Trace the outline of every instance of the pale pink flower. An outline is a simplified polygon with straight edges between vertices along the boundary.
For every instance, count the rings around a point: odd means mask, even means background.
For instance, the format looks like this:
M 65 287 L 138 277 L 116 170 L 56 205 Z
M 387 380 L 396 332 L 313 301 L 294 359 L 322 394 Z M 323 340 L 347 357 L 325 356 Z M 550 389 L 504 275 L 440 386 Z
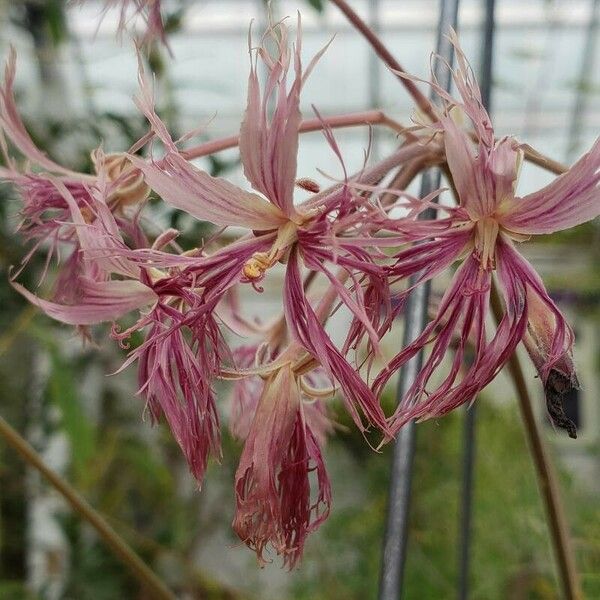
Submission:
M 272 57 L 262 45 L 252 57 L 247 107 L 240 133 L 240 151 L 244 171 L 254 189 L 263 195 L 248 192 L 192 166 L 179 151 L 164 125 L 154 111 L 151 91 L 140 71 L 141 94 L 136 101 L 168 152 L 158 161 L 147 161 L 131 156 L 132 163 L 143 172 L 147 183 L 168 203 L 200 219 L 222 227 L 235 226 L 251 229 L 253 233 L 245 248 L 252 251 L 246 258 L 238 257 L 237 275 L 219 279 L 218 289 L 223 292 L 228 288 L 223 284 L 250 283 L 255 287 L 278 261 L 286 264 L 286 281 L 284 291 L 284 305 L 288 324 L 295 339 L 315 358 L 332 380 L 338 382 L 348 410 L 362 431 L 372 424 L 387 431 L 385 416 L 373 392 L 331 340 L 303 290 L 301 270 L 303 266 L 325 275 L 337 289 L 341 300 L 367 332 L 373 345 L 378 344 L 378 335 L 370 320 L 373 313 L 365 307 L 361 284 L 364 278 L 380 281 L 379 287 L 385 290 L 385 271 L 361 245 L 354 247 L 351 235 L 338 244 L 323 245 L 331 239 L 331 229 L 340 217 L 353 210 L 354 195 L 346 185 L 311 205 L 295 205 L 293 201 L 300 118 L 299 95 L 303 85 L 324 49 L 302 71 L 300 25 L 298 21 L 298 33 L 293 55 L 289 51 L 286 28 L 281 22 L 269 32 L 276 47 L 276 55 Z M 255 58 L 261 58 L 267 70 L 265 89 L 261 92 L 256 71 Z M 339 267 L 351 275 L 352 288 L 346 289 L 333 271 Z M 288 90 L 287 77 L 293 62 L 294 77 Z M 327 139 L 337 153 L 334 139 L 330 135 Z M 224 258 L 229 255 L 226 248 L 217 253 Z M 272 101 L 274 108 L 271 116 L 268 109 Z
M 594 218 L 600 213 L 600 139 L 569 171 L 541 190 L 520 198 L 514 191 L 523 154 L 515 138 L 506 137 L 496 141 L 488 114 L 482 106 L 480 93 L 471 70 L 454 37 L 458 66 L 453 77 L 462 100 L 453 99 L 433 81 L 432 86 L 444 101 L 444 110 L 431 128 L 443 134 L 447 160 L 458 195 L 459 207 L 447 210 L 449 217 L 416 222 L 410 233 L 406 223 L 399 223 L 408 238 L 417 243 L 395 255 L 395 264 L 388 269 L 390 276 L 407 277 L 418 274 L 417 286 L 438 274 L 459 259 L 461 263 L 441 301 L 436 316 L 417 339 L 393 358 L 374 382 L 374 389 L 380 392 L 393 373 L 418 352 L 429 346 L 430 353 L 413 385 L 401 402 L 391 421 L 395 431 L 410 419 L 422 419 L 441 415 L 473 399 L 496 375 L 514 352 L 519 342 L 524 341 L 544 385 L 549 415 L 555 424 L 566 429 L 571 437 L 576 437 L 575 426 L 564 414 L 562 399 L 569 390 L 578 385 L 571 354 L 574 334 L 533 268 L 518 252 L 517 244 L 531 236 L 569 228 Z M 491 334 L 485 324 L 489 311 L 491 277 L 496 272 L 504 302 L 504 314 L 498 326 Z M 449 111 L 454 107 L 461 109 L 473 123 L 479 142 L 474 144 L 469 135 L 456 124 Z M 474 340 L 474 359 L 460 378 L 467 340 Z M 460 340 L 448 369 L 442 363 L 457 328 Z M 430 388 L 427 384 L 435 374 L 439 382 Z
M 24 126 L 16 106 L 13 88 L 16 69 L 16 52 L 11 48 L 5 71 L 4 85 L 0 89 L 0 109 L 1 149 L 6 166 L 0 168 L 0 180 L 14 185 L 22 198 L 21 219 L 18 229 L 23 236 L 32 243 L 32 247 L 23 260 L 19 272 L 24 268 L 33 254 L 40 248 L 47 248 L 46 266 L 42 279 L 53 256 L 58 260 L 66 252 L 68 257 L 56 281 L 54 299 L 61 302 L 74 300 L 80 292 L 79 279 L 82 268 L 78 234 L 72 220 L 73 210 L 65 196 L 66 193 L 79 209 L 81 218 L 88 223 L 93 222 L 99 209 L 96 198 L 100 193 L 103 198 L 100 202 L 106 204 L 114 214 L 116 229 L 129 237 L 134 244 L 143 245 L 148 243 L 137 219 L 128 217 L 123 210 L 128 206 L 142 205 L 149 192 L 140 172 L 135 170 L 125 154 L 104 154 L 99 148 L 92 153 L 92 160 L 96 169 L 96 175 L 91 175 L 75 172 L 53 161 L 37 148 Z M 21 165 L 9 152 L 9 142 L 23 157 L 26 163 Z
M 240 538 L 257 553 L 259 560 L 264 561 L 264 551 L 270 545 L 283 556 L 284 564 L 292 568 L 301 556 L 307 535 L 318 527 L 328 517 L 331 501 L 331 490 L 319 444 L 306 419 L 305 407 L 296 378 L 289 363 L 276 371 L 266 381 L 245 444 L 237 471 L 235 488 L 237 504 L 233 527 Z

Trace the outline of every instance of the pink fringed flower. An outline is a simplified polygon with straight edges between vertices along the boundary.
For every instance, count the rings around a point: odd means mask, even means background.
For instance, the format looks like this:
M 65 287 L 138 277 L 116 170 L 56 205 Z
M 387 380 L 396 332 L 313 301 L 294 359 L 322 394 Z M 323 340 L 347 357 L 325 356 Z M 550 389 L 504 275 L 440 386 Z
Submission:
M 276 371 L 266 381 L 245 444 L 235 478 L 237 505 L 233 526 L 239 537 L 256 552 L 261 562 L 266 547 L 270 544 L 282 556 L 286 565 L 291 569 L 301 556 L 307 535 L 318 527 L 328 516 L 331 502 L 331 490 L 318 441 L 307 422 L 299 385 L 288 363 Z M 315 474 L 313 484 L 310 475 L 313 470 Z
M 533 268 L 518 252 L 517 244 L 531 236 L 569 228 L 594 218 L 600 213 L 600 139 L 569 171 L 541 190 L 523 197 L 516 196 L 515 187 L 523 154 L 517 141 L 509 136 L 496 141 L 488 114 L 482 106 L 480 93 L 466 59 L 454 37 L 458 66 L 452 76 L 463 101 L 455 100 L 434 82 L 433 87 L 444 101 L 445 110 L 431 127 L 443 135 L 447 161 L 458 196 L 459 206 L 442 219 L 416 222 L 406 235 L 416 243 L 398 253 L 388 274 L 404 278 L 415 274 L 418 286 L 461 259 L 461 264 L 442 298 L 436 316 L 417 339 L 394 357 L 374 382 L 374 389 L 379 393 L 394 372 L 425 347 L 430 347 L 430 353 L 415 381 L 392 418 L 392 426 L 396 430 L 409 420 L 438 416 L 472 400 L 496 375 L 514 352 L 519 342 L 524 341 L 544 385 L 549 415 L 556 426 L 566 428 L 571 438 L 576 436 L 574 424 L 563 414 L 562 397 L 578 384 L 571 356 L 573 333 Z M 498 278 L 504 301 L 504 316 L 491 336 L 485 323 L 489 313 L 491 282 L 494 271 Z M 473 123 L 479 141 L 475 145 L 468 134 L 457 126 L 450 113 L 452 107 L 460 108 Z M 448 370 L 440 367 L 456 331 L 459 341 Z M 467 340 L 474 344 L 474 359 L 460 378 Z M 427 384 L 435 375 L 437 383 L 430 389 Z M 397 222 L 406 230 L 408 224 Z
M 222 227 L 237 226 L 252 230 L 252 237 L 246 247 L 256 249 L 238 263 L 237 277 L 226 278 L 229 283 L 249 283 L 256 287 L 276 263 L 286 263 L 286 281 L 284 291 L 284 304 L 287 322 L 295 339 L 322 367 L 329 377 L 340 385 L 347 408 L 361 431 L 373 424 L 387 433 L 388 427 L 385 416 L 374 394 L 330 338 L 303 290 L 301 266 L 323 274 L 333 284 L 342 301 L 369 335 L 374 347 L 378 342 L 378 335 L 370 321 L 371 314 L 364 305 L 361 282 L 364 278 L 378 279 L 380 289 L 385 288 L 385 272 L 361 246 L 353 247 L 351 236 L 338 245 L 327 235 L 335 221 L 352 208 L 353 195 L 346 184 L 323 198 L 318 196 L 303 205 L 295 205 L 293 199 L 296 176 L 296 160 L 300 120 L 299 97 L 302 86 L 324 49 L 311 62 L 306 70 L 302 71 L 300 21 L 293 55 L 289 51 L 286 26 L 280 24 L 270 32 L 278 52 L 272 57 L 263 46 L 256 51 L 256 57 L 262 59 L 268 73 L 264 91 L 260 88 L 254 56 L 249 80 L 247 109 L 241 127 L 239 145 L 244 172 L 255 190 L 262 195 L 245 191 L 220 178 L 215 178 L 192 166 L 180 152 L 154 110 L 150 89 L 140 72 L 142 93 L 136 101 L 167 150 L 166 156 L 154 163 L 131 157 L 132 162 L 144 173 L 146 181 L 168 203 L 200 219 Z M 352 279 L 352 287 L 347 290 L 332 271 L 337 267 Z M 288 72 L 293 63 L 294 77 L 288 90 Z M 331 135 L 327 138 L 335 151 L 339 152 Z M 218 289 L 226 291 L 221 279 Z M 268 107 L 275 107 L 270 117 Z M 346 232 L 338 231 L 342 238 Z
M 67 194 L 79 211 L 81 219 L 87 223 L 93 223 L 98 211 L 97 200 L 98 194 L 114 214 L 116 229 L 128 236 L 133 244 L 144 245 L 148 243 L 135 218 L 127 217 L 124 209 L 129 206 L 140 206 L 150 193 L 140 172 L 135 169 L 125 154 L 105 154 L 99 149 L 91 153 L 96 172 L 96 176 L 75 172 L 53 161 L 37 148 L 27 131 L 21 119 L 16 106 L 13 89 L 16 69 L 16 53 L 12 48 L 5 69 L 4 85 L 0 89 L 0 124 L 4 141 L 1 148 L 6 166 L 0 169 L 0 180 L 14 185 L 19 192 L 22 200 L 20 231 L 25 238 L 33 242 L 33 246 L 22 262 L 21 269 L 25 266 L 31 257 L 40 247 L 48 249 L 47 266 L 54 255 L 59 259 L 65 248 L 69 251 L 67 260 L 58 278 L 54 299 L 61 302 L 74 300 L 79 290 L 78 278 L 82 269 L 78 235 L 72 221 L 73 208 L 66 199 Z M 23 168 L 8 152 L 7 140 L 27 159 Z

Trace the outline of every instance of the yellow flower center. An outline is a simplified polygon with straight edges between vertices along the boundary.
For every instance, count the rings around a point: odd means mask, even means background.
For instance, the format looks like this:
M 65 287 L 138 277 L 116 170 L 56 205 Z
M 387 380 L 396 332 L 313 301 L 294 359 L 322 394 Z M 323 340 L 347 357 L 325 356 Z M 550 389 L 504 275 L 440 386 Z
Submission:
M 481 264 L 481 269 L 487 271 L 496 269 L 495 258 L 495 251 L 497 239 L 500 234 L 515 241 L 521 242 L 529 238 L 529 236 L 513 232 L 503 227 L 501 219 L 499 220 L 497 214 L 486 216 L 474 221 L 474 238 L 473 243 L 475 252 Z
M 262 278 L 267 270 L 273 266 L 278 261 L 283 258 L 289 248 L 297 239 L 297 231 L 298 225 L 292 221 L 288 221 L 278 229 L 277 236 L 269 252 L 256 252 L 245 262 L 242 268 L 242 272 L 245 278 L 251 281 L 255 281 Z

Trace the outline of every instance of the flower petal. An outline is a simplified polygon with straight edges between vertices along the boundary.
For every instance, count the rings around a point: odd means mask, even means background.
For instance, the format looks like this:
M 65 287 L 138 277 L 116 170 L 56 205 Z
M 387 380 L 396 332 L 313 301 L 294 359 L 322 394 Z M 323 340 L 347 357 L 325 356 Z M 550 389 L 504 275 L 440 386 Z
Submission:
M 33 304 L 37 306 L 50 317 L 61 322 L 73 325 L 89 325 L 116 320 L 133 310 L 138 309 L 153 303 L 157 300 L 156 294 L 148 287 L 138 281 L 103 281 L 99 282 L 89 280 L 80 282 L 85 294 L 78 304 L 70 305 L 64 305 L 41 299 L 16 282 L 12 282 L 13 287 Z
M 278 208 L 257 195 L 243 190 L 221 178 L 216 178 L 196 168 L 179 154 L 171 153 L 159 162 L 148 162 L 135 156 L 130 157 L 131 162 L 143 172 L 147 184 L 167 203 L 203 221 L 207 221 L 219 226 L 237 226 L 249 229 L 265 230 L 277 228 L 287 220 Z
M 27 132 L 19 114 L 15 101 L 13 88 L 16 71 L 16 50 L 11 46 L 5 69 L 4 85 L 0 89 L 0 125 L 11 141 L 27 159 L 48 171 L 61 174 L 81 176 L 49 159 L 43 152 L 39 150 Z
M 151 89 L 145 78 L 142 63 L 140 59 L 138 77 L 140 85 L 140 93 L 135 99 L 136 104 L 149 121 L 152 129 L 162 142 L 167 150 L 167 155 L 160 161 L 147 161 L 137 156 L 130 156 L 131 163 L 141 170 L 148 185 L 168 203 L 177 208 L 185 211 L 200 220 L 210 222 L 220 226 L 238 226 L 250 229 L 274 229 L 287 220 L 281 211 L 274 205 L 257 195 L 243 190 L 221 178 L 216 178 L 196 168 L 180 154 L 165 125 L 155 112 Z
M 256 50 L 257 58 L 261 58 L 267 70 L 267 77 L 262 94 L 256 65 L 250 47 L 251 67 L 248 84 L 247 106 L 240 130 L 239 147 L 245 175 L 255 189 L 263 194 L 291 219 L 295 214 L 293 197 L 296 175 L 299 127 L 301 122 L 299 103 L 301 89 L 310 72 L 327 47 L 323 48 L 314 58 L 304 73 L 302 72 L 301 53 L 301 20 L 298 14 L 297 37 L 293 51 L 294 79 L 288 92 L 287 77 L 291 61 L 287 27 L 282 23 L 272 26 L 266 38 L 276 46 L 276 56 L 271 56 L 265 45 Z
M 570 437 L 576 437 L 575 425 L 566 417 L 563 407 L 564 398 L 571 390 L 580 388 L 572 358 L 572 347 L 574 339 L 573 331 L 554 302 L 549 296 L 540 277 L 533 268 L 509 243 L 500 242 L 497 259 L 501 261 L 499 275 L 505 289 L 518 288 L 518 295 L 526 297 L 528 326 L 523 338 L 524 344 L 538 372 L 544 387 L 548 412 L 554 424 L 567 430 Z M 509 303 L 508 310 L 516 310 Z
M 490 272 L 481 270 L 479 261 L 472 253 L 457 271 L 441 302 L 436 316 L 426 327 L 421 335 L 398 354 L 378 376 L 373 384 L 373 389 L 380 394 L 385 384 L 393 374 L 427 346 L 431 344 L 431 349 L 415 380 L 390 420 L 391 427 L 395 433 L 407 422 L 414 419 L 424 419 L 440 416 L 473 399 L 497 374 L 509 358 L 524 335 L 526 324 L 526 312 L 522 302 L 521 310 L 505 314 L 491 339 L 487 341 L 485 324 L 488 311 L 491 276 Z M 451 349 L 455 352 L 446 368 L 443 364 Z M 436 381 L 432 390 L 426 387 L 432 378 Z M 467 357 L 472 351 L 473 355 L 472 363 Z
M 296 160 L 298 148 L 298 135 L 301 118 L 299 107 L 299 96 L 302 84 L 301 62 L 300 58 L 301 42 L 299 21 L 297 40 L 294 55 L 295 78 L 288 93 L 287 88 L 287 74 L 290 64 L 290 53 L 288 45 L 287 29 L 283 23 L 279 24 L 277 32 L 272 28 L 270 37 L 276 45 L 277 56 L 271 58 L 266 48 L 261 47 L 256 54 L 264 60 L 268 73 L 263 96 L 256 67 L 251 53 L 251 70 L 249 75 L 247 108 L 241 125 L 239 145 L 244 172 L 254 189 L 262 193 L 288 216 L 293 216 L 295 212 L 293 202 L 294 182 L 296 178 Z M 268 116 L 269 106 L 274 97 L 275 107 L 270 121 Z
M 283 555 L 284 563 L 291 569 L 301 556 L 307 535 L 318 527 L 328 517 L 331 500 L 331 489 L 318 443 L 305 421 L 298 386 L 289 364 L 280 369 L 265 382 L 263 392 L 241 456 L 235 479 L 237 506 L 233 527 L 240 538 L 256 552 L 260 561 L 264 561 L 263 553 L 270 543 L 278 554 Z M 316 497 L 311 498 L 311 484 L 309 473 L 316 470 Z
M 208 323 L 201 340 L 188 341 L 180 327 L 168 325 L 158 309 L 155 313 L 155 321 L 151 327 L 143 344 L 130 355 L 130 359 L 137 358 L 139 362 L 138 375 L 141 393 L 146 397 L 153 421 L 164 415 L 175 438 L 182 450 L 194 477 L 202 484 L 209 456 L 221 457 L 219 421 L 212 384 L 219 360 L 218 356 L 219 334 L 215 324 Z
M 521 157 L 517 142 L 512 138 L 504 138 L 489 147 L 482 143 L 478 144 L 478 152 L 476 156 L 472 141 L 466 133 L 458 127 L 450 117 L 443 117 L 441 121 L 444 132 L 444 140 L 448 165 L 459 196 L 460 206 L 466 209 L 473 220 L 494 214 L 498 206 L 513 199 Z
M 510 231 L 527 235 L 538 234 L 546 234 L 576 226 L 600 216 L 600 138 L 598 138 L 590 151 L 579 159 L 568 171 L 540 190 L 521 198 L 516 198 L 506 211 L 501 224 Z
M 333 378 L 340 386 L 347 410 L 360 430 L 365 431 L 369 424 L 373 424 L 387 434 L 388 430 L 385 416 L 377 399 L 355 369 L 335 346 L 326 332 L 305 295 L 300 276 L 297 251 L 293 251 L 289 258 L 286 274 L 284 294 L 284 308 L 287 321 L 293 335 L 301 345 L 317 359 L 329 377 Z M 361 412 L 367 423 L 362 422 Z

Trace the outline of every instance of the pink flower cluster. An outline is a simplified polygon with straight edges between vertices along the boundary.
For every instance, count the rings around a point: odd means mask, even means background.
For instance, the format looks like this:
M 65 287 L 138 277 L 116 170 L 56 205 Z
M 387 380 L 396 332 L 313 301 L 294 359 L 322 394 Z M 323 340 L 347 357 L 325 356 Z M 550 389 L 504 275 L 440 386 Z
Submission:
M 143 333 L 144 341 L 130 352 L 124 366 L 138 362 L 139 387 L 154 422 L 165 417 L 196 479 L 201 483 L 210 457 L 220 458 L 220 417 L 214 383 L 220 379 L 233 381 L 229 427 L 244 446 L 235 478 L 236 510 L 233 524 L 236 534 L 264 560 L 265 548 L 273 548 L 290 568 L 300 559 L 307 535 L 328 518 L 332 493 L 323 458 L 324 439 L 333 429 L 327 405 L 337 393 L 360 432 L 378 430 L 387 442 L 410 420 L 437 417 L 471 401 L 498 374 L 522 340 L 543 382 L 550 418 L 575 438 L 575 428 L 564 414 L 561 399 L 578 382 L 572 362 L 573 333 L 536 273 L 517 249 L 530 236 L 555 232 L 595 218 L 600 212 L 600 140 L 566 173 L 538 192 L 519 198 L 515 190 L 524 150 L 514 137 L 496 138 L 471 70 L 455 39 L 458 67 L 452 74 L 460 98 L 453 98 L 432 82 L 442 102 L 434 119 L 407 132 L 397 152 L 322 191 L 317 183 L 297 176 L 301 90 L 322 52 L 303 68 L 300 22 L 293 46 L 283 22 L 270 28 L 259 47 L 252 48 L 247 105 L 239 135 L 239 151 L 251 192 L 195 167 L 155 112 L 151 90 L 140 68 L 140 92 L 135 102 L 150 124 L 148 139 L 160 140 L 164 154 L 146 159 L 134 152 L 109 154 L 94 151 L 95 175 L 76 174 L 50 160 L 36 148 L 21 121 L 13 100 L 14 54 L 9 60 L 0 99 L 0 124 L 5 136 L 28 161 L 23 169 L 2 144 L 6 165 L 0 175 L 19 189 L 23 202 L 21 232 L 34 246 L 13 276 L 13 287 L 54 319 L 84 328 L 104 321 L 113 322 L 112 335 L 125 348 L 133 331 Z M 380 346 L 412 290 L 455 266 L 456 270 L 430 322 L 416 340 L 386 359 Z M 196 248 L 183 252 L 174 241 L 179 232 L 169 229 L 150 241 L 140 225 L 140 213 L 151 190 L 170 205 L 220 229 L 218 235 Z M 423 199 L 406 193 L 408 179 L 390 188 L 386 175 L 436 163 L 447 163 L 457 203 L 451 207 L 433 202 L 441 190 Z M 60 270 L 54 294 L 44 300 L 15 281 L 33 253 L 45 250 L 59 258 Z M 239 291 L 260 306 L 262 286 L 274 270 L 284 271 L 282 316 L 267 323 L 249 320 L 242 315 Z M 380 401 L 388 380 L 420 351 L 428 352 L 416 381 L 391 416 L 384 413 Z M 335 344 L 325 324 L 338 308 L 352 316 L 343 340 Z M 503 315 L 496 327 L 490 326 L 490 293 L 496 277 L 503 301 Z M 326 141 L 341 161 L 341 151 L 325 118 L 321 123 Z M 456 124 L 455 114 L 462 113 L 474 128 L 470 132 Z M 297 187 L 311 194 L 308 200 L 296 201 Z M 222 234 L 230 227 L 240 234 L 232 242 Z M 313 292 L 315 280 L 325 285 L 318 296 Z M 260 62 L 267 76 L 258 77 Z M 116 323 L 129 318 L 126 329 Z

